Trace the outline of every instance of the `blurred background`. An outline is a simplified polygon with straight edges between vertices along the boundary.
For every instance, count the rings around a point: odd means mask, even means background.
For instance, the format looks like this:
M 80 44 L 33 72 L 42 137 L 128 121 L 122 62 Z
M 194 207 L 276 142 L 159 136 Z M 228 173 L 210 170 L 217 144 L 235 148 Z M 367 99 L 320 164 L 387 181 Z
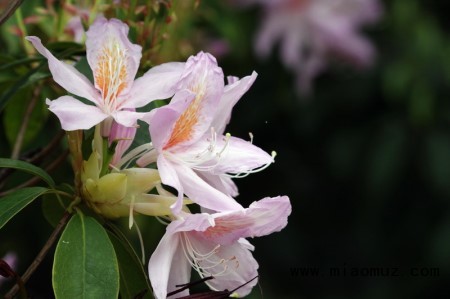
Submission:
M 293 209 L 288 225 L 282 232 L 249 241 L 256 246 L 254 255 L 260 264 L 260 284 L 248 298 L 449 298 L 450 287 L 450 26 L 448 15 L 450 4 L 443 0 L 340 1 L 300 0 L 238 1 L 173 1 L 167 11 L 161 13 L 160 41 L 148 54 L 149 65 L 171 60 L 182 60 L 201 50 L 214 53 L 226 75 L 244 77 L 254 70 L 259 74 L 255 83 L 235 107 L 228 130 L 232 135 L 247 139 L 250 131 L 254 136 L 254 143 L 267 151 L 277 151 L 276 162 L 266 170 L 236 181 L 240 191 L 238 199 L 245 206 L 266 196 L 289 195 Z M 41 211 L 42 200 L 37 200 L 0 231 L 0 257 L 12 251 L 18 255 L 17 271 L 22 274 L 53 230 Z M 11 103 L 1 110 L 0 157 L 11 157 L 19 125 L 17 119 L 33 91 L 31 87 L 21 89 L 15 106 Z M 45 104 L 38 102 L 35 107 L 42 107 L 35 130 L 21 149 L 23 155 L 45 146 L 60 131 L 57 119 L 45 112 Z M 0 52 L 5 63 L 7 57 L 21 58 L 27 50 L 21 47 L 18 19 L 14 17 L 0 27 Z M 51 298 L 51 275 L 52 253 L 27 284 L 33 298 Z M 158 241 L 165 227 L 142 216 L 139 220 L 146 236 L 147 258 Z M 70 31 L 64 30 L 68 37 L 50 35 L 41 24 L 46 13 L 41 10 L 41 20 L 27 22 L 28 32 L 52 41 L 70 40 Z M 3 98 L 16 73 L 24 74 L 25 70 L 15 69 L 0 72 L 0 90 Z M 46 8 L 51 1 L 25 2 L 21 8 L 24 18 L 37 14 L 36 6 Z M 66 161 L 53 171 L 61 182 L 70 181 L 70 165 Z M 51 99 L 59 92 L 55 83 L 45 91 Z M 51 160 L 63 153 L 64 145 L 46 158 Z M 6 281 L 0 287 L 0 295 L 12 285 Z M 63 10 L 61 3 L 54 1 L 55 11 Z M 274 43 L 261 41 L 266 33 Z M 104 9 L 104 14 L 119 17 L 115 13 Z M 343 5 L 338 8 L 328 8 L 338 2 Z M 291 52 L 302 53 L 299 59 Z M 132 30 L 131 36 L 141 36 Z M 66 21 L 73 15 L 67 12 Z

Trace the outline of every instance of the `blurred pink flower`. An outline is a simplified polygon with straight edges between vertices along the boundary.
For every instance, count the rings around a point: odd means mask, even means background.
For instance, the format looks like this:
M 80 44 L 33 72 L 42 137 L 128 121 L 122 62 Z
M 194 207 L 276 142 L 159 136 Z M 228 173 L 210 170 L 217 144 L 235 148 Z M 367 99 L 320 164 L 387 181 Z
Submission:
M 357 67 L 367 67 L 373 62 L 375 51 L 371 42 L 359 32 L 361 26 L 377 21 L 380 17 L 382 9 L 378 0 L 244 0 L 245 4 L 258 3 L 264 6 L 264 19 L 255 40 L 255 51 L 261 57 L 267 57 L 276 43 L 280 42 L 281 59 L 285 66 L 293 71 L 297 77 L 297 85 L 300 92 L 306 93 L 311 89 L 312 81 L 318 74 L 324 70 L 332 57 L 340 58 Z
M 94 13 L 90 9 L 86 8 L 82 8 L 68 3 L 64 3 L 63 7 L 65 11 L 72 15 L 72 16 L 67 23 L 65 27 L 65 31 L 69 34 L 73 36 L 74 41 L 80 43 L 84 40 L 85 34 L 85 30 L 83 26 L 83 21 L 87 22 L 89 19 L 91 13 Z
M 85 32 L 84 28 L 82 24 L 82 21 L 80 16 L 73 16 L 68 22 L 65 28 L 65 29 L 68 33 L 72 35 L 75 42 L 81 43 L 85 34 Z

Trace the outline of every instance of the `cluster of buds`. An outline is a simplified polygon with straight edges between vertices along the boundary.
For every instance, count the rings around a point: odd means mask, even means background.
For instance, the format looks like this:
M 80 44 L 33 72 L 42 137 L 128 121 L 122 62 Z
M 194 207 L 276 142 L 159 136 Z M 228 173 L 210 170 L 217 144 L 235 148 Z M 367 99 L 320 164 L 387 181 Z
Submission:
M 237 202 L 238 188 L 232 180 L 262 170 L 274 162 L 275 153 L 269 154 L 252 143 L 232 136 L 225 132 L 233 107 L 258 76 L 255 72 L 244 78 L 229 77 L 226 86 L 222 70 L 213 55 L 201 52 L 184 62 L 172 62 L 153 67 L 140 78 L 135 79 L 141 58 L 142 48 L 128 40 L 128 26 L 117 19 L 98 17 L 87 32 L 86 49 L 88 62 L 93 74 L 93 83 L 71 65 L 57 59 L 42 44 L 38 37 L 27 37 L 40 54 L 46 57 L 54 80 L 71 94 L 84 98 L 85 102 L 68 95 L 47 102 L 49 108 L 59 119 L 63 129 L 69 132 L 95 128 L 91 153 L 75 171 L 78 175 L 79 196 L 95 212 L 108 218 L 129 216 L 131 227 L 135 213 L 158 217 L 168 223 L 166 232 L 149 260 L 149 275 L 156 298 L 165 298 L 181 284 L 190 280 L 191 266 L 203 277 L 215 277 L 205 283 L 213 290 L 236 290 L 238 296 L 248 295 L 256 282 L 258 265 L 251 253 L 253 247 L 245 238 L 266 235 L 280 230 L 286 226 L 291 207 L 288 196 L 268 197 L 255 202 L 246 208 Z M 149 124 L 150 142 L 130 148 L 138 127 L 138 120 Z M 153 100 L 170 98 L 169 104 L 149 111 L 139 111 Z M 191 204 L 200 205 L 201 213 L 192 213 Z M 180 297 L 189 294 L 187 289 L 175 295 Z

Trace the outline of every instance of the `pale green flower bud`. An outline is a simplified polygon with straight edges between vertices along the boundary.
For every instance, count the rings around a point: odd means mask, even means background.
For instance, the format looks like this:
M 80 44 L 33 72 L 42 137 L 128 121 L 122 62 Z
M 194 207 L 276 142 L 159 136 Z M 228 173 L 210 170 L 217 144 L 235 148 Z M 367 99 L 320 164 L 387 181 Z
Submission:
M 83 198 L 89 206 L 96 212 L 108 218 L 116 218 L 126 216 L 130 216 L 130 223 L 132 223 L 133 212 L 154 216 L 163 216 L 172 214 L 170 207 L 176 200 L 176 197 L 164 195 L 148 194 L 152 189 L 161 184 L 159 173 L 156 169 L 144 168 L 132 168 L 121 170 L 116 169 L 112 172 L 101 176 L 101 157 L 95 149 L 87 161 L 83 161 L 82 168 L 81 177 Z

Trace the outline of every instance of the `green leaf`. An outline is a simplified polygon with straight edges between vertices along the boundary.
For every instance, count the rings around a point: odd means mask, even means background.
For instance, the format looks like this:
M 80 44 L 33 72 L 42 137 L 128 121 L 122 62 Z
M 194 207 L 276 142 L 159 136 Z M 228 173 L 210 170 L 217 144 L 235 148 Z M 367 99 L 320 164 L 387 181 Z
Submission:
M 38 57 L 34 58 L 25 57 L 27 58 L 17 59 L 11 59 L 11 62 L 5 63 L 0 66 L 0 71 L 3 71 L 9 68 L 11 68 L 22 65 L 28 65 L 34 62 L 43 61 L 44 61 L 44 59 Z
M 110 240 L 104 228 L 93 218 L 78 212 L 68 223 L 58 243 L 55 254 L 53 268 L 53 278 L 52 278 L 55 297 L 67 299 L 100 298 L 117 298 L 119 291 L 119 272 L 117 258 Z
M 35 199 L 50 190 L 42 187 L 30 187 L 26 188 L 20 189 L 9 194 L 0 199 L 0 229 L 13 217 Z
M 152 294 L 150 285 L 146 275 L 146 271 L 144 270 L 143 266 L 131 245 L 124 237 L 119 237 L 110 232 L 109 235 L 111 241 L 112 241 L 119 262 L 120 282 L 120 294 L 122 298 L 133 298 L 138 294 L 145 291 L 145 295 L 141 298 L 152 298 L 151 294 Z
M 54 181 L 49 174 L 42 169 L 32 164 L 23 161 L 3 158 L 0 158 L 0 168 L 12 168 L 24 171 L 39 177 L 47 183 L 50 187 L 54 187 L 55 186 L 55 182 Z

